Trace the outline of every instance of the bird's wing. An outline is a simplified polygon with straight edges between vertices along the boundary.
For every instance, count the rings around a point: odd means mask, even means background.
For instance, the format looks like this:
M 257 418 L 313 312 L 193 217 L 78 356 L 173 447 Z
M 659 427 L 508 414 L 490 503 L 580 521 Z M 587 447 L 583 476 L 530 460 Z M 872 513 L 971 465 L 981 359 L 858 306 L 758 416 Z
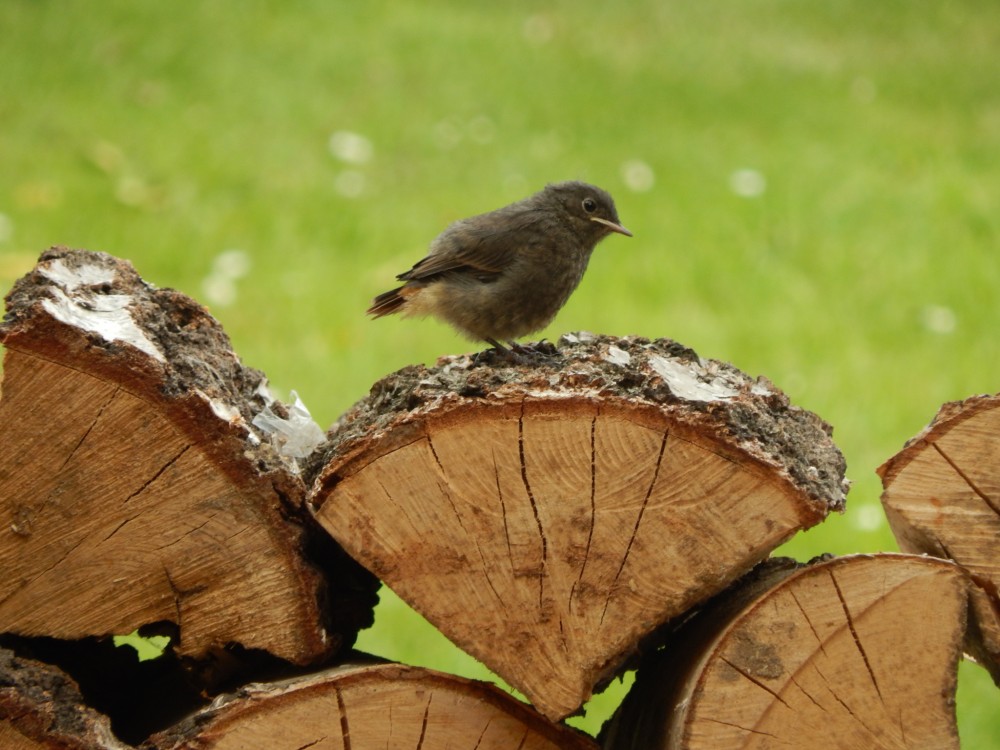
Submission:
M 471 220 L 458 221 L 450 226 L 434 241 L 430 254 L 415 264 L 413 268 L 397 277 L 401 281 L 425 281 L 449 272 L 467 271 L 484 281 L 493 279 L 511 265 L 525 245 L 538 240 L 538 235 L 530 230 L 537 225 L 541 218 L 536 212 L 521 212 L 520 215 L 493 222 L 482 223 Z

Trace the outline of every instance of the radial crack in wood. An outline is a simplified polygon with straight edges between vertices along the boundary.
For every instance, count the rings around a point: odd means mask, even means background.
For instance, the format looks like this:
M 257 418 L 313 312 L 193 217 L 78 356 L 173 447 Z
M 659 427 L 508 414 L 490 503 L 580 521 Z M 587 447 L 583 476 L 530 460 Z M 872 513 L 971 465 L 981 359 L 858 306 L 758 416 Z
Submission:
M 931 423 L 919 434 L 909 441 L 903 450 L 878 469 L 884 486 L 882 501 L 892 530 L 902 550 L 926 553 L 955 560 L 967 569 L 978 586 L 972 593 L 972 619 L 968 649 L 1000 685 L 1000 523 L 1000 399 L 999 395 L 977 397 L 944 405 Z
M 491 685 L 418 668 L 392 664 L 353 664 L 280 682 L 248 685 L 235 694 L 221 696 L 209 707 L 171 729 L 151 737 L 146 747 L 162 750 L 235 750 L 239 748 L 322 748 L 326 750 L 382 750 L 389 748 L 496 750 L 596 750 L 593 739 L 566 726 L 552 724 L 510 696 Z
M 354 627 L 328 631 L 329 615 L 320 610 L 321 576 L 303 557 L 303 526 L 312 520 L 298 511 L 305 489 L 293 461 L 271 449 L 268 435 L 252 424 L 257 414 L 282 408 L 268 396 L 264 375 L 240 364 L 219 324 L 196 302 L 172 290 L 158 290 L 143 282 L 128 263 L 99 253 L 53 248 L 10 292 L 0 336 L 5 348 L 0 421 L 0 631 L 69 639 L 130 632 L 145 624 L 168 620 L 179 626 L 178 652 L 196 657 L 233 641 L 300 663 L 309 663 L 325 656 L 370 616 L 371 590 L 350 604 L 366 611 L 346 618 Z M 350 563 L 344 576 L 363 580 Z
M 843 460 L 818 417 L 795 407 L 768 382 L 751 380 L 726 364 L 705 361 L 670 341 L 572 337 L 519 363 L 487 356 L 442 359 L 434 369 L 409 368 L 385 379 L 334 428 L 309 499 L 319 522 L 351 553 L 459 645 L 523 692 L 545 715 L 557 720 L 577 709 L 654 627 L 726 587 L 799 529 L 813 525 L 844 504 Z
M 825 558 L 803 567 L 786 560 L 770 560 L 666 636 L 664 649 L 642 660 L 633 689 L 602 734 L 604 750 L 661 750 L 807 748 L 816 750 L 958 748 L 954 701 L 970 582 L 960 567 L 944 560 L 893 554 Z

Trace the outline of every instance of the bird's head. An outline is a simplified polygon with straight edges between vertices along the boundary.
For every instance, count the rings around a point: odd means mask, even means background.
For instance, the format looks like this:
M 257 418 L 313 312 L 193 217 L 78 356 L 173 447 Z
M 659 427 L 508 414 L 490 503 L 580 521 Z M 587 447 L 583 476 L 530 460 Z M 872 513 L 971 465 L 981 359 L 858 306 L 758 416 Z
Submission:
M 595 243 L 611 233 L 617 233 L 632 237 L 631 232 L 622 225 L 618 216 L 614 202 L 609 193 L 596 186 L 576 181 L 549 184 L 542 193 L 556 204 L 581 236 L 590 239 Z

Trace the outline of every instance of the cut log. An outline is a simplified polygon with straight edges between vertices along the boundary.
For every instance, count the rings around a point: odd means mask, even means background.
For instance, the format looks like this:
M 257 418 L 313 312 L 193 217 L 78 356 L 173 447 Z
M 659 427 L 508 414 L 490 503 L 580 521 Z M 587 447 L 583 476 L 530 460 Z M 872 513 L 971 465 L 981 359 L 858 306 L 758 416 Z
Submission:
M 126 750 L 129 746 L 122 743 L 113 735 L 108 718 L 87 706 L 75 683 L 58 669 L 42 663 L 17 657 L 8 649 L 0 648 L 0 746 L 6 750 Z
M 959 748 L 954 708 L 957 675 L 966 617 L 968 578 L 959 566 L 944 560 L 895 554 L 825 558 L 804 567 L 788 561 L 770 561 L 670 633 L 664 648 L 641 663 L 634 687 L 602 734 L 604 750 L 687 750 L 807 748 L 815 750 L 914 748 Z
M 878 469 L 884 488 L 882 502 L 891 527 L 901 549 L 955 560 L 969 571 L 978 588 L 973 590 L 972 603 L 973 620 L 967 649 L 989 671 L 1000 686 L 1000 505 L 1000 395 L 978 397 L 944 405 L 929 426 L 908 442 L 905 448 Z
M 152 737 L 144 747 L 160 750 L 226 750 L 240 748 L 313 748 L 327 750 L 384 750 L 388 748 L 507 750 L 597 750 L 593 739 L 568 727 L 549 723 L 527 707 L 492 685 L 398 664 L 368 664 L 346 666 L 277 683 L 249 685 L 235 694 L 220 696 L 212 705 L 176 727 Z
M 370 620 L 373 592 L 352 561 L 341 570 L 354 599 L 334 602 L 347 612 L 323 613 L 318 602 L 325 586 L 316 568 L 303 560 L 303 519 L 299 510 L 305 490 L 292 457 L 280 456 L 254 421 L 262 412 L 274 422 L 282 407 L 268 397 L 264 375 L 240 364 L 219 324 L 199 304 L 172 290 L 158 290 L 143 282 L 128 263 L 103 254 L 56 248 L 42 255 L 39 264 L 10 291 L 0 337 L 6 348 L 0 426 L 0 632 L 74 639 L 90 635 L 124 634 L 149 623 L 169 621 L 177 626 L 176 650 L 197 658 L 232 641 L 303 665 L 323 658 Z
M 319 521 L 345 548 L 458 645 L 523 692 L 544 715 L 557 720 L 580 707 L 598 683 L 608 680 L 647 632 L 724 588 L 800 529 L 814 525 L 845 502 L 844 462 L 821 419 L 794 406 L 773 386 L 665 340 L 617 339 L 582 334 L 563 337 L 558 349 L 548 344 L 515 361 L 493 353 L 441 359 L 434 369 L 410 367 L 384 379 L 336 425 L 313 470 L 317 475 L 308 500 Z

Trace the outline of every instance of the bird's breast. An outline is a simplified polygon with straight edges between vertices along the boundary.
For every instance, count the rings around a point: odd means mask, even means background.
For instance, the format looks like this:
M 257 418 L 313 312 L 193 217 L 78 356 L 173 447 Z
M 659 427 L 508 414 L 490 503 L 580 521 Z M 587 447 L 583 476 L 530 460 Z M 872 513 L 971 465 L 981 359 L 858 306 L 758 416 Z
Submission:
M 554 317 L 581 280 L 589 259 L 590 252 L 554 252 L 549 247 L 529 246 L 513 254 L 510 264 L 487 281 L 481 280 L 473 273 L 465 272 L 445 274 L 420 294 L 422 298 L 413 308 L 420 307 L 420 312 L 438 315 L 472 338 L 505 340 L 517 338 L 545 327 Z

